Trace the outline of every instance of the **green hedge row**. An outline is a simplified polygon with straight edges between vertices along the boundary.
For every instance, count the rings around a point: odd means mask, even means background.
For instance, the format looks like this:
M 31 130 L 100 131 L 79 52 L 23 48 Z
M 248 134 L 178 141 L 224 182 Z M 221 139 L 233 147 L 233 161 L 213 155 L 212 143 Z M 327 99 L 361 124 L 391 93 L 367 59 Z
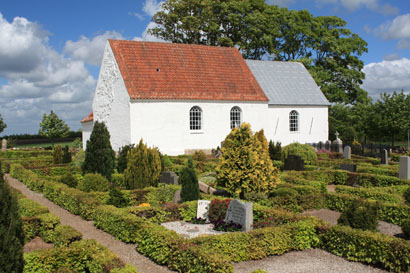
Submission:
M 403 195 L 396 193 L 388 193 L 385 187 L 358 188 L 354 187 L 339 185 L 337 186 L 336 187 L 336 192 L 339 193 L 345 194 L 349 194 L 360 197 L 365 198 L 382 201 L 394 203 L 400 203 L 398 204 L 404 203 L 404 199 Z
M 396 165 L 394 168 L 390 168 L 382 167 L 384 165 L 381 165 L 377 167 L 371 167 L 358 165 L 357 168 L 357 172 L 360 173 L 367 173 L 376 175 L 380 175 L 396 177 L 398 176 L 399 171 Z
M 47 156 L 52 155 L 53 151 L 49 150 L 8 150 L 4 152 L 2 151 L 0 151 L 0 158 L 21 158 L 34 157 Z
M 410 272 L 409 263 L 410 265 L 410 242 L 383 234 L 359 230 L 344 226 L 334 226 L 321 236 L 321 248 L 339 256 L 347 257 L 349 260 L 362 262 L 382 267 L 388 270 L 396 272 Z
M 3 173 L 8 173 L 10 170 L 10 165 L 19 163 L 25 167 L 32 168 L 39 168 L 47 166 L 51 166 L 53 163 L 53 157 L 51 156 L 42 156 L 40 157 L 20 158 L 0 158 L 1 169 Z

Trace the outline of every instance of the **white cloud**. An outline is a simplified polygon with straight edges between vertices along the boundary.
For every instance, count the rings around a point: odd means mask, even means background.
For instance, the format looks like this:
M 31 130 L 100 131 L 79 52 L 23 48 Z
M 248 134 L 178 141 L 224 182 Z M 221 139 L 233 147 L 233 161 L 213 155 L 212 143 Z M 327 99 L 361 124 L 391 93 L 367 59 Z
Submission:
M 143 33 L 141 37 L 134 37 L 134 39 L 132 40 L 139 41 L 144 41 L 159 42 L 163 42 L 165 41 L 155 36 L 148 33 L 148 30 L 157 26 L 157 24 L 153 22 L 150 22 L 147 26 Z
M 397 48 L 402 49 L 410 49 L 410 39 L 403 39 L 399 40 L 398 45 L 397 43 Z
M 129 16 L 130 15 L 137 17 L 139 20 L 143 21 L 145 19 L 143 15 L 137 12 L 129 12 Z
M 144 4 L 142 9 L 145 13 L 151 17 L 156 13 L 161 10 L 161 5 L 163 2 L 155 0 L 146 0 Z
M 2 134 L 27 133 L 37 133 L 43 113 L 53 110 L 61 117 L 65 119 L 68 124 L 73 130 L 81 127 L 79 122 L 91 109 L 92 98 L 95 89 L 96 81 L 90 74 L 85 66 L 84 61 L 67 58 L 53 49 L 48 43 L 49 33 L 39 25 L 21 17 L 16 17 L 10 23 L 0 14 L 0 76 L 2 80 L 0 86 L 0 112 L 8 126 Z
M 106 31 L 104 34 L 98 35 L 91 39 L 82 35 L 78 41 L 67 41 L 64 48 L 64 52 L 70 55 L 73 59 L 82 60 L 92 65 L 97 66 L 101 64 L 104 49 L 107 39 L 124 39 L 124 37 L 119 33 L 115 31 Z
M 383 60 L 386 61 L 393 61 L 401 59 L 401 57 L 396 53 L 391 53 L 393 54 L 388 54 L 384 55 Z
M 315 0 L 315 3 L 319 6 L 327 4 L 334 4 L 338 6 L 340 5 L 344 8 L 352 12 L 357 10 L 363 7 L 365 8 L 384 15 L 391 15 L 398 14 L 400 10 L 396 7 L 395 7 L 388 3 L 383 4 L 379 2 L 381 1 L 380 0 Z
M 375 99 L 380 98 L 379 94 L 384 92 L 388 93 L 392 93 L 394 91 L 399 91 L 403 90 L 406 92 L 410 92 L 410 60 L 406 58 L 402 58 L 402 59 L 390 61 L 384 61 L 376 63 L 370 63 L 364 67 L 363 71 L 366 75 L 366 78 L 362 86 L 362 88 L 368 91 L 369 95 Z
M 410 38 L 410 13 L 398 16 L 394 19 L 395 20 L 389 21 L 379 26 L 375 29 L 375 33 L 379 36 L 385 39 L 401 39 Z

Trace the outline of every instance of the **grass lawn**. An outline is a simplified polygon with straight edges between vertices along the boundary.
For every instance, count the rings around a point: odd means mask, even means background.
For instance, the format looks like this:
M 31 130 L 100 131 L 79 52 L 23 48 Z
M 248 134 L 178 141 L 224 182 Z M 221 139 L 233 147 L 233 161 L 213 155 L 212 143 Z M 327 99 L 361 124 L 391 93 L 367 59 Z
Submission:
M 74 145 L 74 141 L 70 141 L 72 142 L 63 142 L 45 143 L 29 144 L 21 145 L 17 145 L 14 147 L 19 148 L 33 148 L 48 147 L 54 145 L 61 145 L 63 147 L 67 145 L 70 147 L 73 147 Z

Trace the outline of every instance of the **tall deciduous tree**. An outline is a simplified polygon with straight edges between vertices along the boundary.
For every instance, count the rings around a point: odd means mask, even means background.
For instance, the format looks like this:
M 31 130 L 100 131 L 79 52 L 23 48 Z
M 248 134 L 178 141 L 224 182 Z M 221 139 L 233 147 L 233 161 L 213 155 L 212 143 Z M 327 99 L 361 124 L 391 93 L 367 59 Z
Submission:
M 4 129 L 8 128 L 7 127 L 6 123 L 4 122 L 2 117 L 0 113 L 0 133 L 4 131 Z
M 1 272 L 17 272 L 15 273 L 23 272 L 24 263 L 23 256 L 24 236 L 21 219 L 18 213 L 18 206 L 16 197 L 11 192 L 8 186 L 3 179 L 3 173 L 0 172 L 0 264 Z
M 330 102 L 352 103 L 361 102 L 367 99 L 367 93 L 359 87 L 365 76 L 362 71 L 363 63 L 359 58 L 367 49 L 367 43 L 357 35 L 345 28 L 346 22 L 335 16 L 324 16 L 314 17 L 307 10 L 295 11 L 268 5 L 262 0 L 168 0 L 163 3 L 163 10 L 154 15 L 153 20 L 157 25 L 149 32 L 162 39 L 177 43 L 200 44 L 238 47 L 245 58 L 260 59 L 268 54 L 272 55 L 274 60 L 289 61 L 299 61 L 304 63 Z
M 87 141 L 85 155 L 85 160 L 82 166 L 83 173 L 99 173 L 105 177 L 110 180 L 115 167 L 115 154 L 110 142 L 110 135 L 107 128 L 103 122 L 96 121 L 92 132 L 89 140 Z
M 51 110 L 50 114 L 48 115 L 44 112 L 43 119 L 40 124 L 39 135 L 45 136 L 48 138 L 54 138 L 67 137 L 69 133 L 69 129 L 68 124 L 67 126 L 63 120 L 62 120 Z

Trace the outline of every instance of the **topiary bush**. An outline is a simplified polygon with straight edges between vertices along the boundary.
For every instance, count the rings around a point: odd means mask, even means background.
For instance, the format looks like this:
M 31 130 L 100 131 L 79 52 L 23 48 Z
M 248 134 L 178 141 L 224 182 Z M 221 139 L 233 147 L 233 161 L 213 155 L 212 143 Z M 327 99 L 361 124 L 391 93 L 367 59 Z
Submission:
M 92 132 L 89 140 L 87 141 L 85 154 L 85 158 L 84 162 L 82 166 L 83 174 L 90 173 L 99 173 L 105 177 L 110 180 L 111 179 L 111 175 L 114 171 L 115 163 L 115 154 L 111 146 L 110 139 L 110 135 L 106 126 L 103 122 L 96 121 Z
M 126 145 L 120 148 L 120 150 L 118 154 L 117 163 L 117 170 L 119 173 L 123 173 L 127 167 L 127 156 L 129 151 L 133 148 L 134 148 L 134 144 L 128 144 L 130 145 Z
M 150 186 L 157 186 L 162 169 L 161 161 L 159 152 L 157 148 L 148 148 L 146 144 L 144 144 L 142 138 L 139 143 L 136 147 L 131 149 L 128 153 L 127 158 L 127 167 L 124 172 L 124 181 L 127 189 L 131 189 L 144 188 Z
M 271 140 L 269 142 L 269 154 L 271 159 L 274 160 L 281 160 L 281 155 L 282 151 L 281 142 L 276 142 L 276 143 Z
M 62 163 L 71 163 L 72 160 L 71 153 L 69 150 L 69 148 L 67 144 L 63 149 Z
M 404 220 L 401 226 L 403 232 L 407 238 L 408 239 L 410 239 L 410 218 L 409 218 L 405 220 Z
M 102 176 L 101 174 L 97 173 L 91 174 L 93 173 L 88 173 L 83 177 L 82 181 L 79 182 L 77 188 L 78 189 L 85 192 L 95 191 L 104 192 L 109 190 L 110 186 L 109 182 L 106 177 Z
M 60 178 L 60 182 L 70 187 L 75 188 L 77 187 L 78 183 L 76 176 L 71 173 L 67 173 Z
M 0 268 L 2 272 L 23 272 L 24 263 L 23 256 L 24 236 L 22 222 L 18 212 L 18 207 L 17 198 L 11 193 L 10 189 L 3 179 L 3 173 L 0 172 Z
M 109 195 L 109 199 L 107 200 L 107 204 L 110 205 L 112 205 L 119 208 L 126 207 L 129 205 L 130 201 L 129 199 L 125 197 L 123 193 L 118 189 L 116 187 L 112 187 L 110 190 Z
M 183 168 L 183 169 L 180 174 L 180 178 L 179 179 L 182 186 L 181 190 L 181 194 L 180 194 L 182 203 L 183 202 L 197 200 L 199 199 L 199 186 L 197 177 L 193 166 L 193 162 L 192 158 L 189 158 L 188 161 L 187 166 Z
M 217 177 L 216 186 L 224 189 L 233 196 L 244 198 L 244 194 L 251 192 L 259 192 L 266 193 L 274 189 L 280 181 L 278 171 L 273 165 L 269 155 L 267 142 L 262 131 L 253 135 L 249 124 L 243 123 L 240 128 L 234 128 L 231 132 L 225 139 L 222 149 L 222 154 L 219 158 L 218 166 L 216 167 Z
M 315 151 L 313 147 L 307 144 L 301 144 L 296 142 L 291 144 L 290 144 L 282 148 L 282 161 L 283 161 L 290 155 L 295 155 L 300 156 L 304 161 L 306 166 L 307 165 L 315 165 L 317 162 L 317 156 Z
M 378 203 L 365 201 L 364 199 L 357 199 L 352 202 L 343 212 L 338 220 L 338 224 L 346 226 L 349 226 L 353 228 L 365 230 L 377 231 L 378 223 Z
M 62 162 L 63 154 L 61 145 L 56 145 L 53 150 L 53 160 L 54 164 L 61 164 Z

